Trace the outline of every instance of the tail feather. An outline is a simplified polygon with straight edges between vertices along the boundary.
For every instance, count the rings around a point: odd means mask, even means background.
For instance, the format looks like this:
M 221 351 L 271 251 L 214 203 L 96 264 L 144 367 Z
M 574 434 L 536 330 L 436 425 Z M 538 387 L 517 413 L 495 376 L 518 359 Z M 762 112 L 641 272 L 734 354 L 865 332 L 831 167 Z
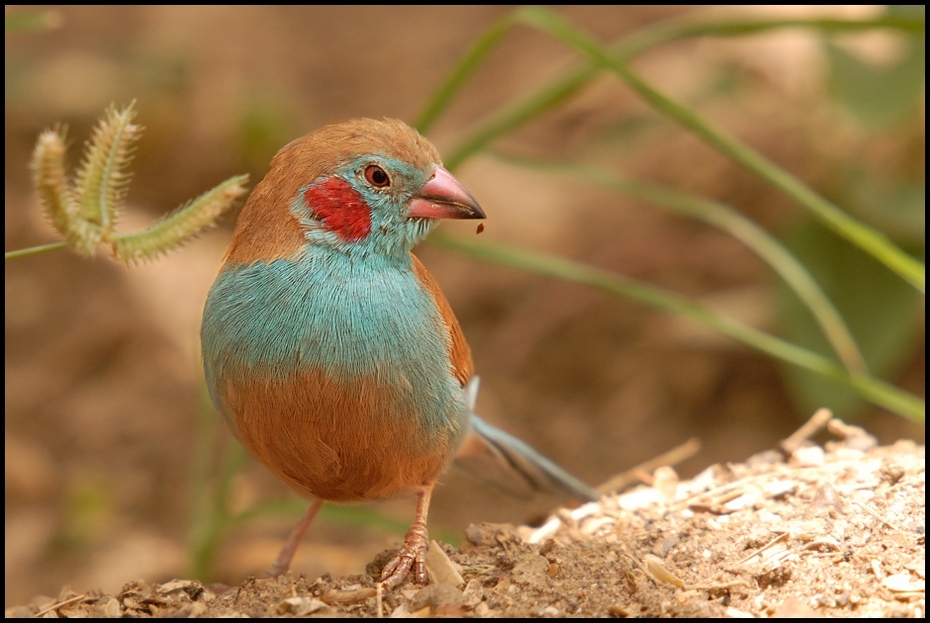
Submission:
M 511 493 L 525 497 L 537 492 L 567 497 L 584 502 L 597 500 L 600 496 L 595 490 L 572 475 L 519 439 L 487 423 L 472 412 L 477 394 L 478 380 L 475 376 L 465 389 L 469 407 L 472 411 L 470 429 L 455 458 L 455 463 L 483 480 L 488 481 Z

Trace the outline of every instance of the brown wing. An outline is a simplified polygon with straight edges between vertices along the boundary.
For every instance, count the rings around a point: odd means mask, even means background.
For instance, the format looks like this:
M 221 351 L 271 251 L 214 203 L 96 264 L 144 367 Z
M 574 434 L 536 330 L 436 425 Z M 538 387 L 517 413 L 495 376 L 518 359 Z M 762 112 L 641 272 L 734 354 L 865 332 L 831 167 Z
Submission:
M 449 304 L 437 283 L 419 259 L 411 253 L 414 271 L 426 291 L 430 292 L 434 298 L 449 339 L 450 360 L 455 376 L 463 387 L 469 380 L 473 374 L 474 368 L 470 350 L 460 326 Z

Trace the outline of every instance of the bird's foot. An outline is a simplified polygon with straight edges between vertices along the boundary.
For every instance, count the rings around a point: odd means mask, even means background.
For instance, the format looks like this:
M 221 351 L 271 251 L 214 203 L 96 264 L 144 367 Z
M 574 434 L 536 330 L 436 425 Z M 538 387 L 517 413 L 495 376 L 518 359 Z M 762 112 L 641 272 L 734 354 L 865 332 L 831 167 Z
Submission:
M 385 589 L 391 589 L 400 584 L 405 578 L 408 572 L 412 569 L 415 581 L 424 585 L 428 580 L 426 565 L 426 555 L 428 548 L 427 532 L 425 523 L 416 521 L 407 532 L 404 543 L 395 557 L 386 564 L 382 572 L 381 580 Z

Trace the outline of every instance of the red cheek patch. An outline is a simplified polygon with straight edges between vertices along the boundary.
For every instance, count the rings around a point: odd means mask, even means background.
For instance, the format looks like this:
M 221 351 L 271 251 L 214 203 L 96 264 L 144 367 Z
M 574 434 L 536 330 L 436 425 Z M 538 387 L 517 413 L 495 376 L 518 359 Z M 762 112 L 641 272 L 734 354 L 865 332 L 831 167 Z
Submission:
M 350 186 L 348 182 L 338 177 L 332 177 L 307 189 L 304 195 L 305 200 L 310 209 L 329 231 L 333 231 L 345 240 L 351 242 L 363 239 L 371 232 L 371 219 L 370 208 L 359 193 Z

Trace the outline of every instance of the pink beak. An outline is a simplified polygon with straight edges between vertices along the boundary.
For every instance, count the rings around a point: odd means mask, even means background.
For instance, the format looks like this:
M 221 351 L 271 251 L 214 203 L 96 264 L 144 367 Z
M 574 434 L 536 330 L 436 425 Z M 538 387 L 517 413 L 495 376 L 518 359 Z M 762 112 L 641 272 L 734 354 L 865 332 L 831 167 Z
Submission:
M 485 219 L 485 214 L 477 202 L 459 182 L 446 170 L 441 165 L 436 165 L 433 175 L 423 186 L 419 194 L 409 202 L 408 216 L 412 218 L 453 219 Z

